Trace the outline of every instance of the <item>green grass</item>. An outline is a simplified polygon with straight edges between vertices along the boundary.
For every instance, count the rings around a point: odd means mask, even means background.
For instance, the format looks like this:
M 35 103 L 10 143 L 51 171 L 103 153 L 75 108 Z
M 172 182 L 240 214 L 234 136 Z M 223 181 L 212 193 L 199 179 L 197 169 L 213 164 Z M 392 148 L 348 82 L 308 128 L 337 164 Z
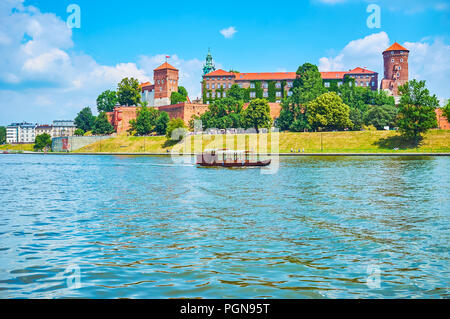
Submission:
M 3 145 L 0 145 L 0 150 L 2 151 L 6 150 L 17 151 L 33 151 L 33 144 L 18 144 L 12 145 L 7 144 Z
M 432 130 L 426 134 L 418 146 L 413 145 L 400 136 L 398 132 L 390 131 L 333 132 L 315 133 L 279 133 L 279 153 L 290 153 L 292 148 L 295 152 L 303 150 L 307 153 L 369 153 L 416 152 L 420 153 L 433 152 L 439 152 L 450 153 L 450 131 L 438 130 Z M 168 143 L 165 137 L 132 137 L 121 136 L 89 145 L 77 151 L 85 153 L 93 152 L 122 153 L 167 153 L 174 147 L 177 152 L 195 152 L 193 137 L 188 138 L 182 145 L 175 145 Z M 202 150 L 220 148 L 261 151 L 260 152 L 271 151 L 270 144 L 272 135 L 265 135 L 261 141 L 254 140 L 255 136 L 243 135 L 237 135 L 227 136 L 228 140 L 223 136 L 208 136 L 201 142 Z M 264 145 L 263 139 L 267 139 L 269 145 L 268 150 L 259 146 Z

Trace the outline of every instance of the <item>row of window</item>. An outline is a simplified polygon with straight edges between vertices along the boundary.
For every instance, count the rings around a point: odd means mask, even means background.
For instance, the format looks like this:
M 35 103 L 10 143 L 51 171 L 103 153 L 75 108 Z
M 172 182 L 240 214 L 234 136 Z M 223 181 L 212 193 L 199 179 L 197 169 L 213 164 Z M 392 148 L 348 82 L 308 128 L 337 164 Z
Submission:
M 176 80 L 168 79 L 168 83 L 173 84 L 177 83 L 176 82 Z M 164 78 L 163 80 L 157 80 L 157 84 L 164 84 L 165 80 L 164 82 Z
M 232 77 L 208 77 L 207 80 L 216 80 L 218 81 L 223 80 L 223 81 L 227 80 L 231 80 L 234 78 Z
M 373 87 L 375 86 L 375 82 L 373 81 L 371 82 L 355 82 L 355 86 L 367 86 L 368 88 L 369 84 Z M 330 86 L 330 82 L 325 82 L 324 85 L 327 88 L 331 87 Z M 339 87 L 343 84 L 341 81 L 337 83 L 338 87 Z M 349 85 L 352 86 L 352 82 L 349 82 Z
M 221 97 L 225 98 L 226 96 L 226 92 L 223 92 L 221 95 L 221 92 L 212 92 L 210 95 L 210 91 L 206 93 L 206 98 L 221 98 Z M 275 93 L 277 98 L 281 98 L 282 96 L 282 92 L 279 91 Z M 250 92 L 250 98 L 256 98 L 256 92 Z M 268 92 L 266 91 L 263 92 L 263 97 L 266 98 L 270 97 L 269 96 Z M 294 92 L 289 91 L 288 94 L 288 96 L 292 96 L 292 93 Z
M 231 83 L 225 84 L 226 83 L 222 84 L 218 83 L 220 84 L 217 84 L 217 89 L 224 88 L 222 89 L 226 89 L 228 85 L 228 89 L 230 89 L 232 85 Z M 216 87 L 216 85 L 215 84 L 211 84 L 211 89 L 215 89 Z M 206 84 L 206 89 L 210 89 L 210 85 L 208 84 Z

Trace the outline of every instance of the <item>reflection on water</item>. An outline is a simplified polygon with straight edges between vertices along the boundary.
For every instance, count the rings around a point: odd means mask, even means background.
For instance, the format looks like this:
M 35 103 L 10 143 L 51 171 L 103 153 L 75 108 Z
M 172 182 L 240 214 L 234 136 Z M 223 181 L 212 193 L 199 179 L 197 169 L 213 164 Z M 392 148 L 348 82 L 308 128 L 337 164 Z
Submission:
M 389 157 L 281 158 L 278 175 L 261 175 L 258 169 L 201 169 L 191 165 L 173 165 L 168 157 L 70 157 L 9 155 L 0 157 L 0 200 L 0 298 L 58 298 L 73 297 L 96 298 L 172 298 L 189 297 L 212 298 L 410 298 L 449 297 L 449 214 L 450 158 L 428 157 Z M 367 285 L 373 274 L 370 269 L 379 269 L 379 286 Z

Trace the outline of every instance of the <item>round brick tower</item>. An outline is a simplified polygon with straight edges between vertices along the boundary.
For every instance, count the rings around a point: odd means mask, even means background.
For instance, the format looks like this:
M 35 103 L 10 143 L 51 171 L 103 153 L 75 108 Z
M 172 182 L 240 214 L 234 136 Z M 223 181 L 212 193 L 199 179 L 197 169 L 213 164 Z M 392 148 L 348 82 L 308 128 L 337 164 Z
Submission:
M 381 84 L 381 89 L 389 91 L 391 95 L 395 96 L 399 96 L 398 87 L 404 84 L 409 81 L 409 71 L 408 64 L 409 50 L 397 43 L 395 43 L 383 52 L 384 64 L 384 78 Z

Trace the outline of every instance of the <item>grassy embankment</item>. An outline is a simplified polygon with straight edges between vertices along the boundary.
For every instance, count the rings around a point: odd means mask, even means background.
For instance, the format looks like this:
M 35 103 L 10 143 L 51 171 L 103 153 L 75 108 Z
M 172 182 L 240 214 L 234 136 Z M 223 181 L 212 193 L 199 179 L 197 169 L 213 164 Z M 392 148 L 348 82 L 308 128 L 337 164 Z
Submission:
M 391 131 L 336 132 L 312 133 L 280 133 L 279 138 L 279 153 L 290 153 L 292 148 L 296 152 L 304 149 L 305 153 L 391 153 L 396 152 L 400 153 L 415 152 L 421 153 L 432 152 L 450 153 L 450 131 L 438 130 L 432 130 L 424 136 L 423 140 L 417 147 L 406 142 L 397 132 Z M 143 153 L 166 153 L 172 149 L 173 144 L 167 142 L 166 137 L 132 137 L 120 136 L 89 145 L 76 152 Z M 202 142 L 203 149 L 211 149 L 218 148 L 258 150 L 259 142 L 252 140 L 255 136 L 232 135 L 228 145 L 224 136 L 210 136 Z M 194 148 L 191 137 L 185 142 L 183 147 L 175 146 L 178 152 L 193 152 Z M 269 152 L 271 138 L 269 134 L 268 138 Z
M 11 151 L 33 151 L 33 144 L 25 144 L 11 145 L 5 144 L 7 145 L 0 145 L 0 151 L 10 150 Z

